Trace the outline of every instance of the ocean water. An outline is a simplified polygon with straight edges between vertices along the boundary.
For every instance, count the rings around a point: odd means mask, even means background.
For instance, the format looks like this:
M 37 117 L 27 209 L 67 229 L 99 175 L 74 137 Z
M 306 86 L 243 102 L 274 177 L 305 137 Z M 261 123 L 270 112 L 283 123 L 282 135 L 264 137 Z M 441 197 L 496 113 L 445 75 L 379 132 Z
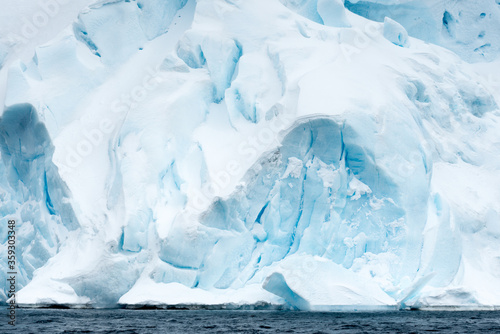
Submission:
M 324 313 L 281 311 L 238 311 L 216 310 L 167 310 L 87 309 L 17 309 L 17 324 L 14 328 L 7 324 L 7 309 L 1 308 L 5 316 L 0 326 L 0 333 L 114 333 L 264 333 L 428 333 L 432 332 L 445 333 L 500 333 L 500 312 L 492 311 L 421 311 L 334 313 Z

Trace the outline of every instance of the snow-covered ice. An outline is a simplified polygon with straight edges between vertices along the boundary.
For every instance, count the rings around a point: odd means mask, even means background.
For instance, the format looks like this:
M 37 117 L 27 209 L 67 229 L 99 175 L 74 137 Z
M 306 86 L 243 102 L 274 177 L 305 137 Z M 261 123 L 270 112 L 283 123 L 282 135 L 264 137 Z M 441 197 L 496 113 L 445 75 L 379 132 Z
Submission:
M 396 45 L 403 47 L 408 47 L 408 34 L 404 27 L 397 22 L 387 17 L 384 20 L 384 36 L 391 42 Z
M 0 96 L 4 106 L 0 119 L 0 254 L 7 256 L 7 219 L 17 219 L 18 303 L 26 305 L 52 304 L 105 306 L 124 305 L 265 305 L 312 310 L 395 309 L 402 307 L 442 307 L 495 308 L 500 306 L 500 202 L 500 7 L 495 1 L 317 0 L 130 0 L 68 1 L 55 0 L 51 8 L 25 2 L 16 9 L 6 7 L 15 16 L 0 22 Z M 14 29 L 15 17 L 28 16 L 25 26 L 38 24 L 36 33 L 24 37 L 22 29 Z M 0 279 L 6 282 L 6 262 L 1 262 Z M 49 17 L 46 25 L 35 20 L 41 13 Z M 6 301 L 6 286 L 0 286 L 0 300 Z

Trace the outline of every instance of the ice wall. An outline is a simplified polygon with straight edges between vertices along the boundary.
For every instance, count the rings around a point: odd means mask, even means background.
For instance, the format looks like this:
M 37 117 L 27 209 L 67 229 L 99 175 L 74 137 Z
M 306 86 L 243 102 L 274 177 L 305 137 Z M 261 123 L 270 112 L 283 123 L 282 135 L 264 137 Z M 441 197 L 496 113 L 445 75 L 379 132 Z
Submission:
M 377 0 L 361 1 L 353 1 L 347 0 L 345 4 L 347 9 L 355 13 L 380 22 L 384 21 L 384 17 L 388 17 L 402 24 L 408 31 L 411 36 L 446 47 L 459 55 L 465 60 L 470 62 L 489 61 L 497 59 L 500 49 L 500 6 L 494 1 L 485 0 L 470 2 L 420 0 L 412 1 L 381 1 Z
M 142 48 L 145 43 L 167 32 L 176 12 L 186 4 L 187 0 L 140 0 L 138 1 L 104 1 L 90 7 L 92 9 L 80 14 L 73 27 L 76 38 L 86 44 L 93 53 L 103 58 L 103 62 L 108 65 L 115 66 L 123 62 L 134 53 Z
M 70 192 L 66 185 L 59 176 L 57 167 L 52 162 L 54 147 L 43 122 L 39 120 L 38 113 L 32 105 L 26 104 L 18 104 L 5 109 L 0 119 L 1 178 L 2 200 L 0 210 L 2 217 L 3 245 L 7 240 L 7 219 L 15 219 L 17 231 L 16 246 L 18 250 L 17 257 L 17 265 L 19 269 L 18 288 L 22 288 L 32 279 L 34 271 L 45 264 L 49 259 L 57 253 L 68 232 L 79 227 L 78 221 L 69 202 Z M 7 251 L 4 247 L 1 252 L 5 258 Z M 6 279 L 4 270 L 2 278 Z
M 15 215 L 20 222 L 22 256 L 19 301 L 24 304 L 90 304 L 96 306 L 159 304 L 283 304 L 291 308 L 318 310 L 347 309 L 352 306 L 390 309 L 408 306 L 459 305 L 488 307 L 500 304 L 500 296 L 493 291 L 500 281 L 498 262 L 499 203 L 498 89 L 496 63 L 480 63 L 495 58 L 495 7 L 441 2 L 433 7 L 426 2 L 405 1 L 365 2 L 319 1 L 247 1 L 191 0 L 185 1 L 108 1 L 95 3 L 76 17 L 73 25 L 50 43 L 40 46 L 30 62 L 15 61 L 0 73 L 6 78 L 5 107 L 0 123 L 1 147 L 0 182 L 3 220 Z M 480 26 L 491 40 L 492 50 L 481 55 L 474 51 L 481 37 L 464 42 L 467 34 Z M 449 38 L 441 30 L 445 21 L 461 33 Z M 429 21 L 419 30 L 408 22 L 417 17 Z M 445 9 L 454 17 L 442 21 Z M 463 9 L 461 22 L 453 10 Z

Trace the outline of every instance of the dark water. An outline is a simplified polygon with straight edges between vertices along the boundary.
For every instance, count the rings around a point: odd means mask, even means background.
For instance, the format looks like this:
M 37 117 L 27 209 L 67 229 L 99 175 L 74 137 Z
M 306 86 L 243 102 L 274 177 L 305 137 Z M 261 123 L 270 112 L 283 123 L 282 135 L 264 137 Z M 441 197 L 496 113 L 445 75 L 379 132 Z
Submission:
M 445 333 L 500 333 L 500 312 L 439 312 L 411 311 L 364 313 L 322 313 L 275 311 L 223 311 L 209 310 L 203 311 L 195 310 L 99 310 L 21 309 L 17 311 L 17 324 L 14 330 L 7 323 L 6 308 L 1 308 L 5 315 L 0 326 L 0 333 L 16 332 L 25 334 L 32 333 L 375 333 L 428 333 L 432 332 Z

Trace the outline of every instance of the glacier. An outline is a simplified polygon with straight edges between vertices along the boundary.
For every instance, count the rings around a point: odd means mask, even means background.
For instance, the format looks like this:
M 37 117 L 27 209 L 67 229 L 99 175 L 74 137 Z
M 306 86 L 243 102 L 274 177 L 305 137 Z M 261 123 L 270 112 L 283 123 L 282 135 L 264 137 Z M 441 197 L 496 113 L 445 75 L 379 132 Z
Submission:
M 394 0 L 84 0 L 72 2 L 53 0 L 50 14 L 47 6 L 23 8 L 35 18 L 45 13 L 51 23 L 27 22 L 37 27 L 36 35 L 22 37 L 22 29 L 0 26 L 0 96 L 4 101 L 0 120 L 0 254 L 7 259 L 7 220 L 17 221 L 17 301 L 21 306 L 122 307 L 265 307 L 319 311 L 459 308 L 500 309 L 500 117 L 500 5 L 495 1 L 483 0 L 474 2 Z M 0 262 L 0 279 L 6 283 L 7 261 Z M 0 286 L 0 302 L 7 302 L 7 284 Z

